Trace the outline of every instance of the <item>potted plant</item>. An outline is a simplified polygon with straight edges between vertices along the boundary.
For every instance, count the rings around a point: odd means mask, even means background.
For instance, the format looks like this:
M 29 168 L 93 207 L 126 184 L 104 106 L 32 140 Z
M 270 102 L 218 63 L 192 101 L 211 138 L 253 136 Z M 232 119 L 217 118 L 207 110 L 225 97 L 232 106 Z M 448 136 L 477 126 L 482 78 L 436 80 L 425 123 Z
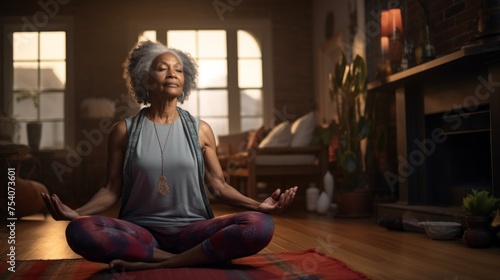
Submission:
M 39 98 L 39 93 L 33 90 L 24 91 L 15 99 L 19 102 L 25 99 L 31 99 L 36 110 L 37 118 L 35 121 L 30 121 L 26 124 L 28 140 L 28 145 L 33 149 L 38 151 L 41 139 L 42 127 L 42 122 L 40 121 Z
M 468 227 L 463 236 L 464 243 L 469 247 L 474 248 L 485 248 L 490 246 L 493 239 L 492 233 L 490 226 L 493 217 L 492 214 L 499 207 L 500 199 L 496 198 L 487 191 L 483 190 L 472 189 L 463 199 L 463 204 L 462 206 L 466 214 L 465 221 Z
M 386 140 L 375 132 L 374 122 L 368 118 L 368 111 L 371 105 L 371 99 L 367 98 L 366 81 L 366 64 L 364 59 L 357 54 L 349 63 L 344 53 L 336 64 L 333 72 L 329 78 L 329 91 L 330 97 L 334 104 L 336 113 L 331 123 L 326 126 L 318 127 L 314 135 L 313 141 L 328 145 L 330 153 L 330 159 L 335 162 L 336 175 L 341 177 L 336 179 L 335 197 L 338 208 L 336 216 L 351 217 L 363 217 L 371 215 L 372 210 L 371 203 L 371 193 L 369 185 L 370 168 L 375 150 L 385 145 L 381 143 L 374 144 L 369 142 Z

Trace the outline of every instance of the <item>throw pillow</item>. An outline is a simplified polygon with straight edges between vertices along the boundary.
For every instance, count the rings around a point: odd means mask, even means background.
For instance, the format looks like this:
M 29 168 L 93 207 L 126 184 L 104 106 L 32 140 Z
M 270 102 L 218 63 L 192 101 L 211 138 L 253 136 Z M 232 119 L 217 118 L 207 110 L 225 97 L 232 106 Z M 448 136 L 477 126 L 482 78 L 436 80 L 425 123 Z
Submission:
M 316 125 L 316 120 L 315 115 L 313 111 L 301 117 L 294 122 L 291 127 L 291 131 L 293 135 L 292 140 L 290 146 L 293 147 L 299 147 L 306 146 L 310 145 Z
M 256 130 L 249 133 L 248 144 L 247 149 L 251 149 L 258 148 L 259 145 L 262 141 L 269 133 L 272 130 L 269 128 L 264 127 L 266 126 L 262 126 Z
M 258 146 L 259 148 L 272 147 L 288 147 L 292 138 L 291 127 L 289 122 L 285 121 L 274 127 L 266 137 L 262 141 Z

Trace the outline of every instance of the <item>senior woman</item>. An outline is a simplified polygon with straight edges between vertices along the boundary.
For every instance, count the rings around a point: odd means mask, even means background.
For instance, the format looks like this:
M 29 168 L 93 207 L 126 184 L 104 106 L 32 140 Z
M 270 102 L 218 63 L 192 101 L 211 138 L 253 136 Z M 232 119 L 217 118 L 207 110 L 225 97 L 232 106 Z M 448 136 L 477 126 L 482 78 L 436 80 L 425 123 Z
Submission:
M 107 175 L 105 185 L 83 206 L 74 210 L 63 204 L 56 195 L 41 194 L 54 220 L 70 220 L 66 230 L 67 241 L 72 250 L 91 261 L 109 263 L 112 268 L 131 270 L 158 268 L 186 267 L 204 264 L 223 264 L 233 259 L 255 254 L 270 243 L 274 230 L 274 223 L 268 213 L 278 213 L 288 207 L 294 198 L 297 186 L 283 191 L 279 189 L 261 203 L 243 195 L 225 182 L 222 170 L 217 158 L 215 137 L 210 126 L 176 105 L 185 101 L 195 84 L 197 76 L 196 63 L 189 55 L 179 50 L 168 48 L 162 44 L 148 41 L 141 43 L 131 51 L 125 62 L 124 76 L 130 91 L 139 103 L 147 105 L 135 116 L 116 123 L 109 137 Z M 209 190 L 214 197 L 229 205 L 236 206 L 248 210 L 214 218 L 205 189 Z M 120 211 L 117 219 L 103 216 L 95 215 L 111 207 L 121 197 Z

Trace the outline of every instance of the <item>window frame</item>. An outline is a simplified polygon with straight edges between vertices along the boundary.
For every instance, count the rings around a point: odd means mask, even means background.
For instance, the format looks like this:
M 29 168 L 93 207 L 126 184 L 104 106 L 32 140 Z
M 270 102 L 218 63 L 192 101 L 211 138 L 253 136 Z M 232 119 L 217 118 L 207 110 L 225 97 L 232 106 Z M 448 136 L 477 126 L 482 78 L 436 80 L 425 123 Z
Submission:
M 2 37 L 0 47 L 0 51 L 4 62 L 1 68 L 2 80 L 3 85 L 0 98 L 3 102 L 3 106 L 2 110 L 8 115 L 12 115 L 13 111 L 12 103 L 13 101 L 13 48 L 12 41 L 8 38 L 11 38 L 13 32 L 34 32 L 57 31 L 64 31 L 66 34 L 66 82 L 64 92 L 64 147 L 61 147 L 57 150 L 63 150 L 68 146 L 74 146 L 75 141 L 74 132 L 75 117 L 74 102 L 74 32 L 74 22 L 73 17 L 65 16 L 55 16 L 43 26 L 28 25 L 20 20 L 21 17 L 6 17 L 0 18 Z
M 211 21 L 192 21 L 186 22 L 163 20 L 131 20 L 129 24 L 128 32 L 129 36 L 128 41 L 131 49 L 137 42 L 138 36 L 145 30 L 157 30 L 157 40 L 163 43 L 167 41 L 166 35 L 168 30 L 204 30 L 217 29 L 226 31 L 228 43 L 227 45 L 228 69 L 228 73 L 238 73 L 238 63 L 237 59 L 233 61 L 230 57 L 237 57 L 237 47 L 236 43 L 237 30 L 244 30 L 260 36 L 255 38 L 260 42 L 261 50 L 263 84 L 262 88 L 263 116 L 263 124 L 270 124 L 273 117 L 272 109 L 274 105 L 273 84 L 272 40 L 271 29 L 272 25 L 270 20 L 237 20 Z M 229 133 L 237 133 L 241 131 L 241 126 L 240 115 L 241 109 L 239 99 L 239 89 L 237 80 L 238 74 L 234 79 L 228 78 L 228 99 Z M 238 118 L 234 118 L 230 116 L 238 116 Z

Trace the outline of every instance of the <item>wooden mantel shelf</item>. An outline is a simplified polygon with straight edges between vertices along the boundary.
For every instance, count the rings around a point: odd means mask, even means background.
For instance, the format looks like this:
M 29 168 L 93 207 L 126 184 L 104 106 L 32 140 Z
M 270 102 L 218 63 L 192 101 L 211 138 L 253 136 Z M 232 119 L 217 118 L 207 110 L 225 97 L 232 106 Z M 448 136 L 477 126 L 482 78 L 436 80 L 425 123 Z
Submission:
M 495 44 L 481 45 L 471 45 L 463 47 L 459 50 L 454 52 L 408 69 L 391 75 L 384 80 L 376 80 L 368 83 L 367 87 L 368 91 L 380 90 L 384 90 L 397 87 L 404 83 L 420 82 L 426 78 L 431 78 L 435 75 L 443 71 L 460 71 L 463 67 L 470 68 L 475 68 L 478 66 L 500 61 L 500 43 L 493 43 Z
M 438 114 L 456 109 L 458 105 L 467 106 L 467 100 L 480 100 L 481 104 L 489 104 L 489 125 L 491 156 L 492 191 L 496 197 L 500 197 L 500 142 L 500 91 L 499 87 L 500 81 L 500 41 L 486 45 L 474 45 L 466 46 L 457 51 L 403 71 L 387 76 L 385 80 L 372 81 L 367 85 L 368 93 L 383 93 L 394 94 L 396 114 L 398 169 L 398 182 L 390 188 L 398 186 L 399 194 L 399 203 L 410 205 L 426 204 L 437 189 L 428 188 L 425 161 L 414 165 L 411 172 L 405 172 L 400 163 L 411 163 L 412 157 L 417 153 L 422 153 L 421 146 L 417 142 L 421 143 L 425 140 L 429 141 L 430 135 L 426 135 L 426 115 L 431 114 Z

